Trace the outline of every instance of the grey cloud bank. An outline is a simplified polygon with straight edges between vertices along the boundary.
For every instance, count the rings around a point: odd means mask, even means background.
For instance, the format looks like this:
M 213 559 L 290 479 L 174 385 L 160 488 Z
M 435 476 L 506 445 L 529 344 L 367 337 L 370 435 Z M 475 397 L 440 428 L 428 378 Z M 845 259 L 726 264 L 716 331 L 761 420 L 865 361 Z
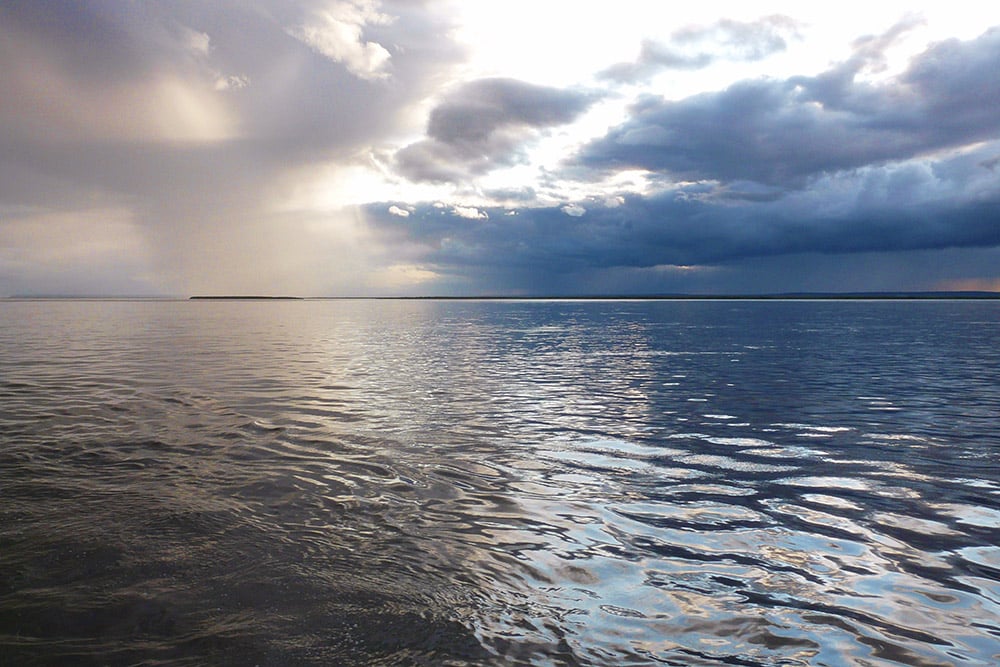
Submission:
M 585 111 L 597 98 L 596 94 L 540 86 L 509 79 L 483 79 L 466 83 L 446 96 L 431 112 L 427 127 L 427 139 L 407 146 L 396 155 L 398 172 L 413 180 L 446 182 L 459 181 L 516 162 L 523 145 L 534 137 L 537 130 L 568 123 Z
M 546 285 L 559 284 L 571 292 L 574 279 L 586 284 L 589 272 L 634 272 L 634 281 L 617 283 L 619 291 L 658 292 L 666 286 L 699 291 L 720 289 L 715 268 L 730 276 L 739 264 L 774 257 L 814 254 L 845 258 L 851 255 L 970 248 L 967 260 L 952 252 L 947 263 L 923 266 L 921 289 L 931 289 L 938 283 L 961 276 L 955 270 L 972 268 L 968 262 L 985 271 L 1000 255 L 1000 188 L 991 172 L 981 166 L 982 157 L 1000 149 L 995 142 L 980 151 L 933 163 L 896 165 L 835 174 L 818 180 L 813 186 L 774 197 L 753 197 L 715 184 L 689 185 L 646 196 L 627 195 L 613 206 L 597 200 L 574 203 L 584 214 L 567 215 L 566 206 L 518 210 L 518 215 L 504 217 L 505 209 L 488 210 L 490 220 L 471 225 L 434 206 L 419 206 L 404 223 L 389 218 L 386 205 L 370 205 L 367 215 L 396 242 L 420 249 L 419 260 L 449 276 L 464 276 L 490 266 L 490 279 L 511 292 L 543 292 Z M 780 273 L 797 284 L 808 283 L 812 265 L 804 261 L 793 267 L 783 263 Z M 813 288 L 836 292 L 844 283 L 831 262 L 826 262 L 827 280 L 812 281 Z M 743 290 L 773 289 L 780 281 L 758 268 L 756 282 L 744 279 Z M 875 289 L 902 289 L 881 277 Z M 927 263 L 929 255 L 914 254 L 913 260 Z M 907 281 L 922 271 L 906 272 Z M 671 281 L 663 274 L 674 267 Z M 857 263 L 843 258 L 845 266 Z
M 643 195 L 623 193 L 623 204 L 608 208 L 598 200 L 518 209 L 516 219 L 501 219 L 504 209 L 490 210 L 490 222 L 471 226 L 455 220 L 439 209 L 421 206 L 404 227 L 385 218 L 385 204 L 369 206 L 369 218 L 422 250 L 418 259 L 449 276 L 469 275 L 473 267 L 490 266 L 491 279 L 515 292 L 544 291 L 544 285 L 593 284 L 591 273 L 617 272 L 617 290 L 660 291 L 669 284 L 692 290 L 718 290 L 718 276 L 769 257 L 840 256 L 845 267 L 859 265 L 851 256 L 897 256 L 929 265 L 904 271 L 897 266 L 897 278 L 912 282 L 921 273 L 920 289 L 932 289 L 958 277 L 963 269 L 991 275 L 1000 242 L 1000 185 L 995 168 L 1000 151 L 1000 85 L 995 73 L 1000 61 L 1000 31 L 992 29 L 968 43 L 955 40 L 933 45 L 896 78 L 874 84 L 855 80 L 863 68 L 877 66 L 880 53 L 902 26 L 883 36 L 858 41 L 854 58 L 817 76 L 740 82 L 723 91 L 672 101 L 649 97 L 632 107 L 628 120 L 583 148 L 571 162 L 603 173 L 642 168 L 667 181 L 688 181 Z M 814 284 L 814 288 L 834 291 L 846 284 L 830 262 L 824 262 L 827 280 L 813 280 L 809 261 L 775 263 L 774 276 L 758 268 L 742 289 L 772 289 L 781 273 L 790 284 Z M 869 288 L 904 289 L 883 275 Z M 929 251 L 951 249 L 936 263 Z
M 997 137 L 1000 127 L 1000 81 L 995 72 L 1000 60 L 1000 30 L 992 29 L 971 42 L 950 41 L 936 45 L 917 58 L 902 75 L 887 82 L 867 83 L 855 78 L 871 58 L 855 58 L 818 76 L 740 82 L 723 91 L 675 101 L 648 98 L 635 105 L 628 120 L 582 150 L 579 158 L 587 167 L 616 169 L 639 168 L 668 173 L 679 180 L 749 180 L 786 187 L 802 187 L 810 177 L 823 173 L 912 158 Z

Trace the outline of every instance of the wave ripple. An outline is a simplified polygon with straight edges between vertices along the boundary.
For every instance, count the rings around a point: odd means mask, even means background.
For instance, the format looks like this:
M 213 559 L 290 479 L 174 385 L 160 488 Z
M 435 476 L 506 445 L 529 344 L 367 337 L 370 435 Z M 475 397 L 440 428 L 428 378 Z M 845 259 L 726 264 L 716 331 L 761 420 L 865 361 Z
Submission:
M 66 302 L 0 303 L 0 663 L 35 665 L 325 665 L 329 664 L 572 665 L 992 665 L 1000 649 L 1000 446 L 993 419 L 1000 411 L 1000 308 L 991 303 L 509 302 Z

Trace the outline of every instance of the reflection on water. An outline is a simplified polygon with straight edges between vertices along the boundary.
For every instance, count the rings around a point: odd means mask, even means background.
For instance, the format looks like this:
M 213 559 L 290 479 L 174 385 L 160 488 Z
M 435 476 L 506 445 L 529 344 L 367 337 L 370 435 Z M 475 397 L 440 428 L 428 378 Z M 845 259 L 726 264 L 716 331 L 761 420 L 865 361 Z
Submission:
M 979 302 L 467 302 L 389 301 L 219 302 L 10 302 L 0 307 L 0 664 L 316 665 L 351 664 L 990 665 L 1000 660 L 1000 385 L 1000 304 Z

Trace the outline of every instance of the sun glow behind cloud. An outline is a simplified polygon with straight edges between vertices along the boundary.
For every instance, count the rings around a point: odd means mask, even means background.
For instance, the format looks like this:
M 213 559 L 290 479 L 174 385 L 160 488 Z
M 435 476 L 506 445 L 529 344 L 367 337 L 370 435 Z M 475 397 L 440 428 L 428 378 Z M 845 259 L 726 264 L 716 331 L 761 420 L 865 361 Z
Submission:
M 587 81 L 610 64 L 636 59 L 642 41 L 669 42 L 676 31 L 693 27 L 709 27 L 723 19 L 751 23 L 767 16 L 786 16 L 794 23 L 798 37 L 788 40 L 788 50 L 769 59 L 767 74 L 776 77 L 815 73 L 849 54 L 852 41 L 864 34 L 878 34 L 908 15 L 924 19 L 922 42 L 954 37 L 971 38 L 1000 19 L 999 8 L 961 2 L 957 4 L 928 0 L 910 1 L 892 0 L 867 5 L 861 15 L 835 3 L 804 3 L 792 0 L 747 3 L 730 0 L 709 0 L 681 5 L 643 0 L 622 0 L 606 3 L 582 3 L 569 0 L 513 0 L 502 3 L 478 3 L 456 2 L 449 6 L 458 26 L 455 34 L 471 49 L 471 57 L 462 74 L 467 77 L 504 75 L 547 85 L 568 85 Z M 669 96 L 686 96 L 702 90 L 718 89 L 756 68 L 736 64 L 682 77 L 663 93 Z M 896 69 L 920 46 L 915 39 L 909 46 L 901 44 L 892 55 Z

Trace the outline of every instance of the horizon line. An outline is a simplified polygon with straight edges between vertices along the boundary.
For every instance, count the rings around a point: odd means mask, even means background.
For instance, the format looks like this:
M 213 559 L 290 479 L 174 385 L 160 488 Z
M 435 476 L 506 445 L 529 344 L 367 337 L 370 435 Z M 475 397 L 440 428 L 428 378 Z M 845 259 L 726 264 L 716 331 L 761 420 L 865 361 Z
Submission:
M 342 295 L 308 296 L 245 294 L 151 295 L 69 294 L 18 294 L 2 297 L 7 300 L 582 300 L 795 300 L 800 299 L 835 300 L 866 300 L 1000 299 L 1000 291 L 976 290 L 921 290 L 917 291 L 851 291 L 847 292 L 809 291 L 750 293 L 665 293 L 643 294 L 626 293 L 612 294 L 545 294 L 505 295 L 501 294 L 433 295 Z

